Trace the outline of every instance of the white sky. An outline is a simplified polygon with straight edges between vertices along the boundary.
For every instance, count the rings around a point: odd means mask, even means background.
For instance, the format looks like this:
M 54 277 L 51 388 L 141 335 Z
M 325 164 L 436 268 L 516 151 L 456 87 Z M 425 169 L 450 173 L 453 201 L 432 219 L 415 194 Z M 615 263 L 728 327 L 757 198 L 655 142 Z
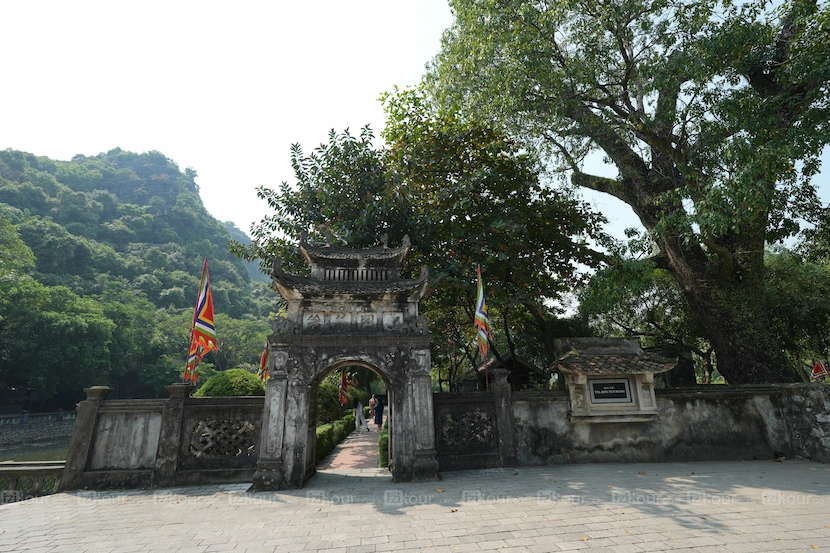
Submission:
M 298 141 L 307 153 L 327 138 L 329 130 L 358 132 L 367 123 L 378 134 L 385 123 L 378 97 L 382 92 L 419 83 L 427 62 L 439 51 L 441 32 L 452 23 L 447 0 L 328 0 L 219 2 L 185 1 L 0 0 L 0 49 L 3 53 L 0 76 L 0 148 L 11 148 L 66 161 L 78 153 L 90 156 L 118 147 L 135 152 L 159 150 L 183 168 L 194 167 L 205 206 L 219 220 L 232 221 L 245 232 L 267 212 L 267 205 L 256 197 L 255 187 L 293 181 L 288 147 Z M 612 233 L 639 223 L 629 208 L 612 197 L 588 192 L 587 199 L 612 220 Z

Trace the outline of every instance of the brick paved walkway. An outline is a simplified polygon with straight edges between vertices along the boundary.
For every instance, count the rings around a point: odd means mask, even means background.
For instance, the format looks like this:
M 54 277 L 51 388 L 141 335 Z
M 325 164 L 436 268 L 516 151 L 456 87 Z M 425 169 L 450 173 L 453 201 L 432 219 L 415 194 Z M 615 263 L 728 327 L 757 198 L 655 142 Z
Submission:
M 334 471 L 345 474 L 366 475 L 389 475 L 388 469 L 378 469 L 378 443 L 379 435 L 376 424 L 369 423 L 369 431 L 362 429 L 354 431 L 325 458 L 317 467 L 318 471 Z
M 142 551 L 209 552 L 213 551 L 362 553 L 391 551 L 456 552 L 486 551 L 543 553 L 576 550 L 623 553 L 651 551 L 682 553 L 738 553 L 808 551 L 830 552 L 830 465 L 790 460 L 780 463 L 761 461 L 694 463 L 571 465 L 442 473 L 441 482 L 396 484 L 387 479 L 322 472 L 311 479 L 305 489 L 270 493 L 245 493 L 245 484 L 141 491 L 67 493 L 0 506 L 0 551 L 125 553 Z

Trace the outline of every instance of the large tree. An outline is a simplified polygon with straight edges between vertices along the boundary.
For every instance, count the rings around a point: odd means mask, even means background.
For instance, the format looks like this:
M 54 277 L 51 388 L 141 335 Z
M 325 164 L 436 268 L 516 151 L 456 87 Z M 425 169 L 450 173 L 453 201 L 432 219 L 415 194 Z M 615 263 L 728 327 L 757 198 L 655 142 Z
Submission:
M 798 380 L 770 326 L 770 319 L 764 299 L 764 245 L 798 231 L 797 217 L 807 217 L 817 204 L 810 178 L 818 172 L 818 157 L 828 140 L 828 78 L 830 74 L 829 7 L 814 0 L 799 0 L 777 7 L 760 0 L 746 2 L 682 0 L 550 0 L 452 0 L 455 22 L 447 32 L 427 80 L 439 98 L 463 113 L 473 112 L 548 150 L 557 167 L 570 169 L 573 184 L 613 195 L 631 206 L 660 249 L 653 262 L 673 274 L 715 350 L 719 370 L 731 384 Z M 585 155 L 598 149 L 617 170 L 616 179 L 592 174 L 585 168 Z
M 421 90 L 408 90 L 384 97 L 389 120 L 383 135 L 387 147 L 374 147 L 369 129 L 362 129 L 360 136 L 332 133 L 328 141 L 306 157 L 296 144 L 291 151 L 296 180 L 277 189 L 261 188 L 259 192 L 273 210 L 253 231 L 254 242 L 246 247 L 238 243 L 234 250 L 246 258 L 269 260 L 278 255 L 297 272 L 303 263 L 296 251 L 296 238 L 305 231 L 314 240 L 322 240 L 324 235 L 355 248 L 376 245 L 382 233 L 388 235 L 390 244 L 399 243 L 405 233 L 411 237 L 413 248 L 408 260 L 408 269 L 429 266 L 433 287 L 423 306 L 438 344 L 432 355 L 437 366 L 445 361 L 456 369 L 479 363 L 472 343 L 477 263 L 485 276 L 494 338 L 491 350 L 497 355 L 527 355 L 534 359 L 544 358 L 544 348 L 552 355 L 552 339 L 558 315 L 551 303 L 580 282 L 580 269 L 597 263 L 603 256 L 590 248 L 589 237 L 598 236 L 602 219 L 569 192 L 560 190 L 541 179 L 539 160 L 502 134 L 468 119 L 437 112 Z

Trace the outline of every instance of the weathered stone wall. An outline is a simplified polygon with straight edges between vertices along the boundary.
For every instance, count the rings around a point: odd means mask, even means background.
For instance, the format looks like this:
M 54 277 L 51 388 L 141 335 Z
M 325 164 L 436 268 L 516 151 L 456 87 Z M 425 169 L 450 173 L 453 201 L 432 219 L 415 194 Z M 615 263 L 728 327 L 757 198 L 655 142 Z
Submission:
M 152 469 L 155 464 L 161 425 L 162 412 L 165 400 L 109 400 L 99 409 L 89 462 L 89 470 L 115 470 Z
M 72 434 L 75 419 L 58 421 L 38 422 L 22 424 L 9 424 L 0 426 L 0 447 L 9 446 L 57 441 L 68 441 Z
M 802 456 L 824 462 L 830 462 L 830 387 L 823 385 L 795 385 L 783 387 L 780 394 L 771 398 L 771 405 L 787 424 L 788 450 Z
M 189 398 L 193 386 L 180 384 L 166 387 L 172 396 L 166 400 L 107 400 L 111 389 L 107 387 L 86 388 L 88 398 L 79 404 L 78 415 L 60 484 L 61 490 L 123 488 L 182 485 L 222 482 L 251 481 L 258 454 L 259 430 L 262 424 L 263 397 Z
M 627 423 L 573 423 L 567 420 L 568 402 L 566 394 L 514 393 L 513 400 L 520 464 L 529 465 L 595 462 L 653 462 L 688 460 L 771 459 L 777 454 L 805 457 L 825 461 L 830 459 L 830 394 L 825 387 L 809 385 L 660 390 L 658 394 L 658 414 L 654 421 Z

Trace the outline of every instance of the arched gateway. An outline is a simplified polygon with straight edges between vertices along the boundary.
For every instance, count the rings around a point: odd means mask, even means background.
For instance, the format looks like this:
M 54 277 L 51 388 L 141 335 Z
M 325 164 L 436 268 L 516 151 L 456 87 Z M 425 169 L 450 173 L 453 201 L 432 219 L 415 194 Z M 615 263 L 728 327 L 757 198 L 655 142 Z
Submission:
M 303 278 L 283 272 L 279 259 L 275 261 L 272 278 L 278 291 L 287 303 L 287 315 L 277 321 L 274 334 L 268 337 L 270 379 L 267 384 L 259 458 L 253 487 L 263 490 L 298 488 L 315 473 L 316 388 L 324 375 L 343 365 L 362 365 L 377 371 L 386 380 L 389 396 L 390 438 L 390 470 L 395 481 L 436 479 L 437 469 L 430 370 L 430 336 L 425 319 L 419 315 L 418 305 L 428 286 L 428 275 L 425 267 L 417 280 L 400 280 L 399 266 L 410 248 L 409 238 L 405 236 L 401 248 L 388 248 L 384 240 L 382 246 L 369 249 L 346 249 L 329 246 L 312 248 L 303 237 L 300 244 L 301 252 L 311 267 L 311 277 Z

